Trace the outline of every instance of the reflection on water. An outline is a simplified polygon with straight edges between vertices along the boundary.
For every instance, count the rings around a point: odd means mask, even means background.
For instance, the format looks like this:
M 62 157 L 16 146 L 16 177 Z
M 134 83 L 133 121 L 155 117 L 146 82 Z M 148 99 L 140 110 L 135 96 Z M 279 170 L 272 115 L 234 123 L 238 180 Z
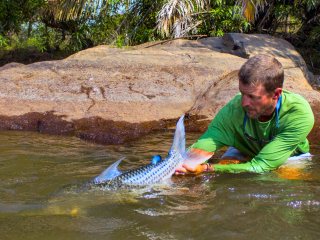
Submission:
M 319 156 L 315 156 L 308 166 L 302 169 L 284 169 L 280 171 L 264 174 L 213 174 L 198 176 L 173 177 L 171 183 L 139 189 L 107 191 L 86 187 L 86 183 L 99 173 L 106 167 L 121 157 L 127 157 L 119 166 L 123 169 L 133 168 L 148 163 L 153 155 L 160 154 L 164 157 L 171 146 L 173 132 L 152 135 L 136 142 L 120 146 L 103 146 L 87 143 L 71 137 L 58 137 L 22 132 L 0 132 L 0 223 L 1 239 L 214 239 L 319 239 L 320 179 L 319 171 L 320 167 Z M 194 134 L 188 134 L 187 142 L 191 144 L 198 136 Z M 313 146 L 313 154 L 320 154 L 319 146 Z

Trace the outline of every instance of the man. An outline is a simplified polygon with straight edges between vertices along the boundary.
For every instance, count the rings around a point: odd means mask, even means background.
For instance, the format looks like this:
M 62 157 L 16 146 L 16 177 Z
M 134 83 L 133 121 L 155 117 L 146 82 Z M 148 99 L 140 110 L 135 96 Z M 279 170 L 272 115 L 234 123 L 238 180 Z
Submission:
M 191 146 L 188 152 L 187 161 L 182 168 L 177 170 L 175 174 L 194 173 L 199 173 L 207 171 L 224 172 L 253 172 L 260 173 L 276 169 L 284 163 L 290 156 L 309 152 L 309 144 L 306 138 L 313 126 L 314 122 L 314 117 L 309 104 L 304 98 L 299 95 L 283 90 L 284 72 L 281 63 L 273 57 L 265 55 L 258 55 L 249 59 L 241 68 L 239 72 L 239 87 L 240 93 L 236 96 L 220 110 L 209 126 L 207 131 L 200 137 L 196 143 Z M 200 159 L 202 162 L 213 156 L 214 152 L 224 146 L 230 146 L 234 148 L 230 151 L 235 151 L 248 158 L 248 161 L 243 161 L 237 164 L 204 164 L 192 166 Z

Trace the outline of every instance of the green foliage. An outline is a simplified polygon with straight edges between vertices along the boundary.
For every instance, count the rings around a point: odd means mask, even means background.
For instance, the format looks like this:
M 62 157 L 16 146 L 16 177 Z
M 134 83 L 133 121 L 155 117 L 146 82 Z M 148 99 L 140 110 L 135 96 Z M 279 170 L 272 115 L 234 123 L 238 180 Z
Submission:
M 85 25 L 81 25 L 75 32 L 71 33 L 69 42 L 67 46 L 67 49 L 74 52 L 79 51 L 88 47 L 91 45 L 90 34 L 90 29 Z
M 286 17 L 291 14 L 291 15 L 293 14 L 295 9 L 293 5 L 286 5 L 282 4 L 278 4 L 275 6 L 274 15 L 277 19 L 278 21 L 283 20 L 285 20 Z
M 221 1 L 221 4 L 215 6 L 212 10 L 208 12 L 209 14 L 204 15 L 201 19 L 203 23 L 198 31 L 201 34 L 205 34 L 211 36 L 223 36 L 227 32 L 245 32 L 249 31 L 251 24 L 241 15 L 239 6 L 229 5 L 231 6 L 225 5 Z
M 8 42 L 7 38 L 1 35 L 0 36 L 0 49 L 6 49 L 4 48 L 8 47 Z
M 118 35 L 114 42 L 114 45 L 120 48 L 126 45 L 125 42 L 126 44 L 126 40 L 124 36 L 122 35 Z
M 31 37 L 29 38 L 25 41 L 23 42 L 22 47 L 23 48 L 34 48 L 38 50 L 40 52 L 44 52 L 46 49 L 45 43 L 44 39 L 35 37 Z
M 269 1 L 259 0 L 217 0 L 213 1 L 205 0 L 138 0 L 134 1 L 122 0 L 63 0 L 59 1 L 37 0 L 0 0 L 0 50 L 11 51 L 22 49 L 32 49 L 40 53 L 65 52 L 75 52 L 93 46 L 101 44 L 111 44 L 118 47 L 140 44 L 146 42 L 181 36 L 196 34 L 204 34 L 210 36 L 222 36 L 228 32 L 254 32 L 276 34 L 288 39 L 296 46 L 300 48 L 307 48 L 310 52 L 320 51 L 320 0 Z M 169 35 L 165 37 L 158 33 L 159 26 L 165 32 Z M 316 58 L 312 58 L 312 63 L 317 63 Z
M 0 0 L 0 34 L 14 33 L 18 33 L 21 29 L 21 25 L 26 22 L 30 22 L 36 21 L 38 14 L 40 13 L 41 7 L 45 5 L 46 0 L 23 0 L 25 1 L 17 0 Z
M 1 34 L 5 34 L 9 31 L 13 31 L 14 32 L 18 31 L 19 28 L 23 18 L 20 7 L 18 1 L 14 0 L 10 1 L 6 0 L 0 2 L 0 32 Z
M 142 28 L 138 28 L 136 32 L 135 31 L 134 36 L 132 40 L 133 44 L 134 45 L 143 43 L 157 40 L 157 36 L 154 29 L 150 28 L 144 28 L 140 27 Z
M 317 41 L 318 50 L 320 51 L 320 43 L 319 45 L 320 39 L 320 25 L 318 26 L 316 26 L 311 30 L 310 35 L 310 39 L 313 41 Z
M 19 36 L 15 34 L 10 37 L 11 38 L 6 40 L 7 43 L 4 45 L 2 47 L 0 42 L 0 49 L 9 51 L 8 50 L 27 49 L 34 49 L 40 52 L 44 52 L 46 49 L 44 39 L 40 38 L 39 38 L 36 36 L 30 37 L 25 39 L 19 38 Z M 1 38 L 0 41 L 1 43 Z

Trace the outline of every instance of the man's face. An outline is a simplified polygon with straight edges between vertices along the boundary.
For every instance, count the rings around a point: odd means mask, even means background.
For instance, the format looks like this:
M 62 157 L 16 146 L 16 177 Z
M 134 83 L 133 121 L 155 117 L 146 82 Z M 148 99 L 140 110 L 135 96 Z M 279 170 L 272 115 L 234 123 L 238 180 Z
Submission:
M 266 92 L 265 87 L 261 84 L 255 85 L 257 86 L 252 85 L 248 85 L 244 84 L 240 81 L 239 82 L 239 89 L 242 95 L 242 106 L 246 112 L 249 118 L 256 119 L 257 119 L 263 116 L 269 116 L 273 113 L 278 97 L 276 97 L 277 93 L 270 93 Z M 281 88 L 280 90 L 280 95 L 281 93 Z

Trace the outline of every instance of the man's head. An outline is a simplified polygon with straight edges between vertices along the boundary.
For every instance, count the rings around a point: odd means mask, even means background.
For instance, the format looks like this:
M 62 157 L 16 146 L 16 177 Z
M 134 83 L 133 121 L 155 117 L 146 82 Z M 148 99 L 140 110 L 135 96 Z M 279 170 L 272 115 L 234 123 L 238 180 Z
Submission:
M 242 106 L 245 110 L 250 118 L 256 118 L 256 119 L 270 116 L 273 112 L 275 108 L 277 101 L 280 96 L 282 92 L 283 83 L 284 79 L 284 72 L 281 63 L 273 57 L 266 55 L 258 55 L 249 59 L 241 68 L 239 72 L 239 88 L 242 95 Z

